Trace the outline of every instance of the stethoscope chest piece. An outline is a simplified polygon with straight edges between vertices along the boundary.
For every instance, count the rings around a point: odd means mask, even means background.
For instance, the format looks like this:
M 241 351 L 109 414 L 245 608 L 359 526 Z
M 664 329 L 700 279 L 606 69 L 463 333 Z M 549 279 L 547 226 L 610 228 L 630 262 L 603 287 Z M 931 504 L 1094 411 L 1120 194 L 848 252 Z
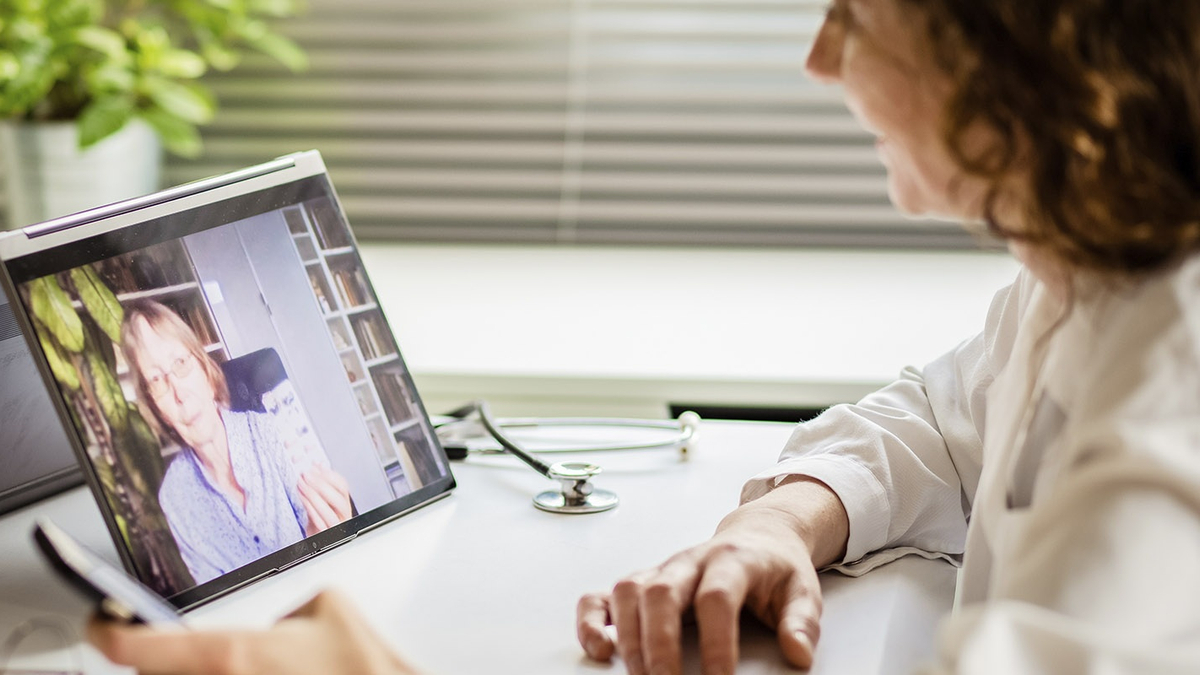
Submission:
M 599 466 L 585 462 L 559 462 L 550 466 L 547 476 L 560 482 L 562 488 L 558 491 L 550 490 L 538 494 L 533 500 L 535 506 L 542 510 L 555 513 L 574 514 L 596 513 L 609 510 L 618 506 L 619 498 L 611 491 L 595 488 L 588 480 L 602 471 Z

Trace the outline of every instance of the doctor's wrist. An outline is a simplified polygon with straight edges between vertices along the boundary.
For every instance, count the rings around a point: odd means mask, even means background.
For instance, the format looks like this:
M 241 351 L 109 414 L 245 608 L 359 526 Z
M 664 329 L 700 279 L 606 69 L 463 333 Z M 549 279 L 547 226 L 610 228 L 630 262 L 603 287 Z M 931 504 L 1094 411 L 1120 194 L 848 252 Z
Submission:
M 798 475 L 785 477 L 774 489 L 760 497 L 743 505 L 725 517 L 716 532 L 735 527 L 784 527 L 798 538 L 809 552 L 814 565 L 818 568 L 841 561 L 845 555 L 849 532 L 847 511 L 836 493 L 824 483 L 811 477 Z

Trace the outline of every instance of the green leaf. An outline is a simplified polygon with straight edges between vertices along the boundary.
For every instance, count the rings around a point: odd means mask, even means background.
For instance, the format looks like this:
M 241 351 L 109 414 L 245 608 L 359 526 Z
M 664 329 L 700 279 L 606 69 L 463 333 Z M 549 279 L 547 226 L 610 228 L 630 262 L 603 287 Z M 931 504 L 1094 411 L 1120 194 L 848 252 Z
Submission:
M 177 78 L 192 79 L 200 77 L 207 70 L 207 63 L 202 57 L 188 50 L 176 49 L 171 49 L 162 54 L 159 64 L 159 69 L 165 76 Z
M 47 23 L 52 26 L 66 26 L 90 24 L 99 22 L 103 16 L 104 9 L 102 0 L 53 0 L 47 4 L 46 11 Z
M 9 27 L 11 37 L 14 41 L 19 42 L 33 43 L 45 38 L 45 25 L 44 21 L 34 21 L 28 16 L 16 16 Z
M 113 446 L 122 473 L 125 477 L 127 486 L 139 501 L 149 494 L 150 490 L 148 477 L 140 462 L 144 458 L 135 429 L 132 428 L 132 419 L 128 417 L 125 430 L 121 433 L 113 435 Z M 127 406 L 126 414 L 137 414 L 134 408 Z
M 74 353 L 82 353 L 84 346 L 84 335 L 82 321 L 72 305 L 71 300 L 63 290 L 54 276 L 50 275 L 30 282 L 30 298 L 34 315 L 47 329 L 57 342 L 68 351 Z
M 150 61 L 156 60 L 162 53 L 171 48 L 171 36 L 164 27 L 159 25 L 145 24 L 135 21 L 126 26 L 126 31 L 132 38 L 138 52 Z
M 86 76 L 89 87 L 93 92 L 110 92 L 114 94 L 131 94 L 135 86 L 136 80 L 132 72 L 125 66 L 113 63 L 104 64 L 89 72 Z
M 0 81 L 4 81 L 11 80 L 20 74 L 20 62 L 10 51 L 0 51 Z
M 107 460 L 96 451 L 95 444 L 88 446 L 89 455 L 93 461 L 93 468 L 96 472 L 97 478 L 112 510 L 117 519 L 118 527 L 124 531 L 125 524 L 121 515 L 120 503 L 116 497 L 118 486 L 112 466 Z
M 308 66 L 308 60 L 302 49 L 293 41 L 281 35 L 274 33 L 266 33 L 251 43 L 253 47 L 275 59 L 294 72 L 304 71 Z
M 202 149 L 202 141 L 198 131 L 194 125 L 174 117 L 158 108 L 151 108 L 140 113 L 140 117 L 144 120 L 155 130 L 166 149 L 177 155 L 189 158 L 198 156 Z
M 201 124 L 211 121 L 215 114 L 216 104 L 210 93 L 201 86 L 193 84 L 185 84 L 158 77 L 147 77 L 143 83 L 145 93 L 153 102 L 165 112 L 187 122 Z
M 80 388 L 81 382 L 76 367 L 65 358 L 53 338 L 47 333 L 43 331 L 43 327 L 38 323 L 37 328 L 38 339 L 48 362 L 50 368 L 55 378 L 63 387 L 72 392 L 76 391 Z
M 128 54 L 126 41 L 119 33 L 108 28 L 93 25 L 79 28 L 74 31 L 74 38 L 78 43 L 97 51 L 114 60 L 128 60 Z
M 135 404 L 130 403 L 128 412 L 130 453 L 138 472 L 142 474 L 152 494 L 157 494 L 165 469 L 165 463 L 163 458 L 159 441 Z
M 227 71 L 236 67 L 240 62 L 240 55 L 235 51 L 215 42 L 202 44 L 202 53 L 207 62 L 214 68 L 221 71 Z
M 43 35 L 34 35 L 28 40 L 14 37 L 12 42 L 16 45 L 12 53 L 18 62 L 18 69 L 12 78 L 5 83 L 0 94 L 0 108 L 6 117 L 15 116 L 24 116 L 47 99 L 59 76 L 60 66 L 55 63 L 52 53 L 54 45 L 51 39 Z
M 137 405 L 129 402 L 129 416 L 130 426 L 136 437 L 140 447 L 146 451 L 154 461 L 157 469 L 157 473 L 161 476 L 164 464 L 159 439 L 145 419 Z
M 132 98 L 127 96 L 109 96 L 111 97 L 98 98 L 84 108 L 78 119 L 79 145 L 81 149 L 89 147 L 120 130 L 134 115 L 134 106 Z
M 80 433 L 86 435 L 88 431 L 88 428 L 82 418 L 78 409 L 77 399 L 67 406 L 67 407 L 72 424 Z
M 118 381 L 108 366 L 94 349 L 87 352 L 87 362 L 96 398 L 100 406 L 101 410 L 109 425 L 117 433 L 122 433 L 126 428 L 128 421 L 128 404 L 124 397 L 124 393 Z
M 117 367 L 116 348 L 114 344 L 103 331 L 99 328 L 94 320 L 89 315 L 84 317 L 85 341 L 89 349 L 94 347 L 100 354 L 104 361 L 115 372 Z
M 114 294 L 99 277 L 91 265 L 87 265 L 70 270 L 70 274 L 81 301 L 99 328 L 115 343 L 121 343 L 121 330 L 124 317 L 123 308 Z
M 235 23 L 231 22 L 231 29 L 244 40 L 251 43 L 261 38 L 265 35 L 269 33 L 266 23 L 260 20 L 245 20 Z
M 299 3 L 292 0 L 249 0 L 248 9 L 253 13 L 275 17 L 285 17 L 293 15 L 297 13 L 299 9 Z

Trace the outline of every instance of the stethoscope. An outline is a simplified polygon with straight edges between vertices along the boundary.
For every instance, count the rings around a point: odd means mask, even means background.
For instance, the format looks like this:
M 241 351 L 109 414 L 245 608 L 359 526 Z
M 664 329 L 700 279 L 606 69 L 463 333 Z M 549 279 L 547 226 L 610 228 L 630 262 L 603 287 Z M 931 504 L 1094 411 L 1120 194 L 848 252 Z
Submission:
M 603 470 L 591 462 L 571 461 L 548 464 L 529 453 L 502 430 L 508 428 L 570 427 L 610 427 L 652 429 L 677 432 L 667 438 L 637 443 L 616 443 L 547 448 L 538 448 L 539 453 L 597 452 L 663 449 L 678 449 L 684 457 L 696 439 L 701 418 L 695 412 L 684 412 L 675 420 L 651 420 L 627 418 L 507 418 L 498 420 L 492 416 L 486 401 L 476 401 L 447 414 L 449 420 L 434 426 L 449 459 L 465 459 L 470 453 L 487 454 L 510 453 L 544 476 L 560 483 L 560 489 L 541 492 L 533 498 L 534 506 L 544 511 L 569 514 L 597 513 L 617 507 L 619 500 L 614 492 L 594 487 L 589 480 Z M 485 434 L 495 440 L 501 448 L 472 448 L 467 441 L 478 438 Z

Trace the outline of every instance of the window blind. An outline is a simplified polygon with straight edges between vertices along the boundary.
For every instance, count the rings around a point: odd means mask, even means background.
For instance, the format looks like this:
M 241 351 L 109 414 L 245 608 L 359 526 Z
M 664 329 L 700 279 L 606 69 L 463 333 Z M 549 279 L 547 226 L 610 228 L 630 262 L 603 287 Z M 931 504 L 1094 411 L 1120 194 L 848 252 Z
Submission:
M 175 184 L 310 148 L 321 150 L 358 237 L 416 240 L 745 245 L 832 245 L 976 247 L 980 242 L 954 224 L 906 219 L 888 203 L 884 171 L 869 136 L 852 119 L 835 88 L 810 82 L 803 71 L 807 51 L 823 16 L 825 3 L 817 0 L 309 0 L 305 15 L 280 24 L 310 55 L 311 69 L 294 76 L 264 57 L 252 57 L 236 70 L 207 76 L 222 105 L 215 122 L 204 129 L 205 155 L 199 160 L 170 159 L 166 179 Z

